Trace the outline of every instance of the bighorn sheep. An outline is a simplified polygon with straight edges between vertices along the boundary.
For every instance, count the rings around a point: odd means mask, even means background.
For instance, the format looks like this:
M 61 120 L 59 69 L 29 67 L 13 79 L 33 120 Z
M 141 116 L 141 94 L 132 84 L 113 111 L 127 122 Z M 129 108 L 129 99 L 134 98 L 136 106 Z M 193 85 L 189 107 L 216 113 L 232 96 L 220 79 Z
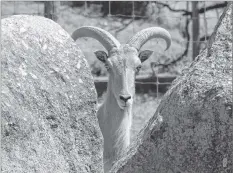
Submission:
M 95 54 L 98 59 L 104 63 L 109 73 L 109 78 L 107 90 L 107 94 L 105 100 L 98 110 L 97 113 L 99 124 L 101 130 L 104 138 L 104 169 L 107 173 L 111 168 L 114 162 L 121 154 L 125 152 L 130 143 L 130 131 L 132 120 L 132 109 L 133 99 L 135 92 L 135 86 L 134 82 L 136 73 L 140 70 L 142 62 L 149 58 L 153 51 L 145 50 L 139 53 L 140 48 L 149 40 L 153 38 L 161 38 L 165 40 L 167 45 L 166 50 L 171 46 L 171 37 L 168 31 L 159 27 L 153 27 L 145 29 L 139 32 L 134 36 L 125 44 L 121 45 L 111 34 L 106 31 L 96 27 L 86 26 L 78 29 L 73 32 L 72 37 L 75 40 L 81 37 L 91 37 L 99 41 L 107 50 L 108 54 L 103 51 L 96 51 Z

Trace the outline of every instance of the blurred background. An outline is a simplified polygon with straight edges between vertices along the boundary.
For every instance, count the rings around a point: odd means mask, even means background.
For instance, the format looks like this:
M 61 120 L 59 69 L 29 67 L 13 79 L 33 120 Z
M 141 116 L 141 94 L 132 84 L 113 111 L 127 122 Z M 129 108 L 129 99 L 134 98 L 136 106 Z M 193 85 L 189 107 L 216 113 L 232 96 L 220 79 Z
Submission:
M 144 125 L 154 113 L 161 99 L 175 78 L 181 74 L 183 69 L 187 68 L 195 58 L 206 46 L 208 40 L 211 35 L 218 20 L 227 4 L 225 1 L 206 1 L 192 2 L 178 1 L 174 2 L 162 1 L 59 1 L 49 1 L 45 2 L 41 1 L 12 1 L 8 2 L 1 2 L 1 17 L 5 18 L 9 16 L 23 14 L 44 16 L 53 20 L 59 24 L 70 34 L 76 29 L 86 25 L 99 27 L 106 30 L 116 37 L 122 43 L 126 43 L 134 34 L 143 29 L 154 26 L 162 27 L 168 30 L 172 37 L 172 44 L 169 50 L 164 51 L 166 45 L 164 41 L 159 39 L 155 39 L 148 42 L 140 50 L 147 49 L 154 51 L 149 60 L 145 61 L 140 72 L 136 78 L 136 94 L 134 102 L 133 113 L 132 140 Z M 83 38 L 76 41 L 78 46 L 83 52 L 89 64 L 95 80 L 95 84 L 97 91 L 100 104 L 104 96 L 107 85 L 107 72 L 102 63 L 95 58 L 94 51 L 105 49 L 96 40 L 89 38 Z

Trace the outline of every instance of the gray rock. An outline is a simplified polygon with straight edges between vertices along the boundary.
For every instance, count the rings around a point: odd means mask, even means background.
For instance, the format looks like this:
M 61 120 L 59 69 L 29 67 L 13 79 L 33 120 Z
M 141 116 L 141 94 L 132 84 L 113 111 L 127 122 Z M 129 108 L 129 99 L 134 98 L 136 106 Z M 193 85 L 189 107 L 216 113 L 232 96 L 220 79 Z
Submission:
M 217 25 L 206 50 L 202 51 L 200 54 L 182 76 L 175 80 L 172 86 L 161 102 L 155 114 L 140 133 L 137 140 L 131 146 L 127 154 L 116 163 L 111 171 L 113 173 L 233 173 L 233 127 L 232 104 L 232 20 L 233 22 L 232 12 L 233 4 L 229 3 Z
M 2 151 L 2 172 L 15 173 L 91 173 L 99 173 L 103 172 L 102 156 L 102 136 L 98 124 L 96 114 L 96 108 L 97 96 L 89 67 L 82 53 L 78 48 L 67 32 L 63 30 L 60 26 L 51 20 L 41 17 L 21 15 L 7 18 L 1 20 L 2 30 L 2 36 L 1 40 L 2 48 L 1 56 L 2 66 L 2 83 L 1 98 L 2 120 L 1 124 L 2 128 L 2 143 L 1 147 Z

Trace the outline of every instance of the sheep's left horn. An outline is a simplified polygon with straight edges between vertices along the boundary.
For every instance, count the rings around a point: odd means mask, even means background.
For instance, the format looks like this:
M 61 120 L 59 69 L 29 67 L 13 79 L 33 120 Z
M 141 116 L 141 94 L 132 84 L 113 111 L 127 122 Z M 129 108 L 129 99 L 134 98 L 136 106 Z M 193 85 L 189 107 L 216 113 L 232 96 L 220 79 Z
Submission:
M 91 26 L 86 26 L 79 28 L 74 31 L 71 36 L 74 40 L 75 42 L 78 38 L 83 37 L 90 37 L 96 39 L 98 41 L 109 51 L 114 47 L 119 47 L 120 45 L 119 41 L 113 36 L 108 32 L 100 28 Z
M 141 31 L 140 31 L 129 40 L 127 44 L 128 44 L 133 47 L 134 47 L 139 50 L 146 42 L 153 38 L 161 38 L 165 40 L 167 45 L 166 51 L 170 46 L 171 44 L 171 36 L 167 30 L 163 28 L 159 27 L 152 27 L 150 28 L 145 29 Z

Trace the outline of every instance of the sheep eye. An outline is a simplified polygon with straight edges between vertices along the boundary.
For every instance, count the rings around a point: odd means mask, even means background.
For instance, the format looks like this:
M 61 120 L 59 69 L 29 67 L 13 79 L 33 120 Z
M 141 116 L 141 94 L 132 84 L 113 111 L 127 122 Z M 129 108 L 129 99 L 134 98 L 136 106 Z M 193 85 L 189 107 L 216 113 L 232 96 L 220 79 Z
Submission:
M 110 66 L 109 65 L 105 63 L 105 67 L 107 70 L 108 72 L 110 70 Z
M 136 67 L 136 71 L 139 72 L 141 68 L 141 65 L 140 65 Z
M 138 74 L 141 68 L 141 65 L 140 65 L 136 67 L 136 71 L 135 75 L 139 75 Z

